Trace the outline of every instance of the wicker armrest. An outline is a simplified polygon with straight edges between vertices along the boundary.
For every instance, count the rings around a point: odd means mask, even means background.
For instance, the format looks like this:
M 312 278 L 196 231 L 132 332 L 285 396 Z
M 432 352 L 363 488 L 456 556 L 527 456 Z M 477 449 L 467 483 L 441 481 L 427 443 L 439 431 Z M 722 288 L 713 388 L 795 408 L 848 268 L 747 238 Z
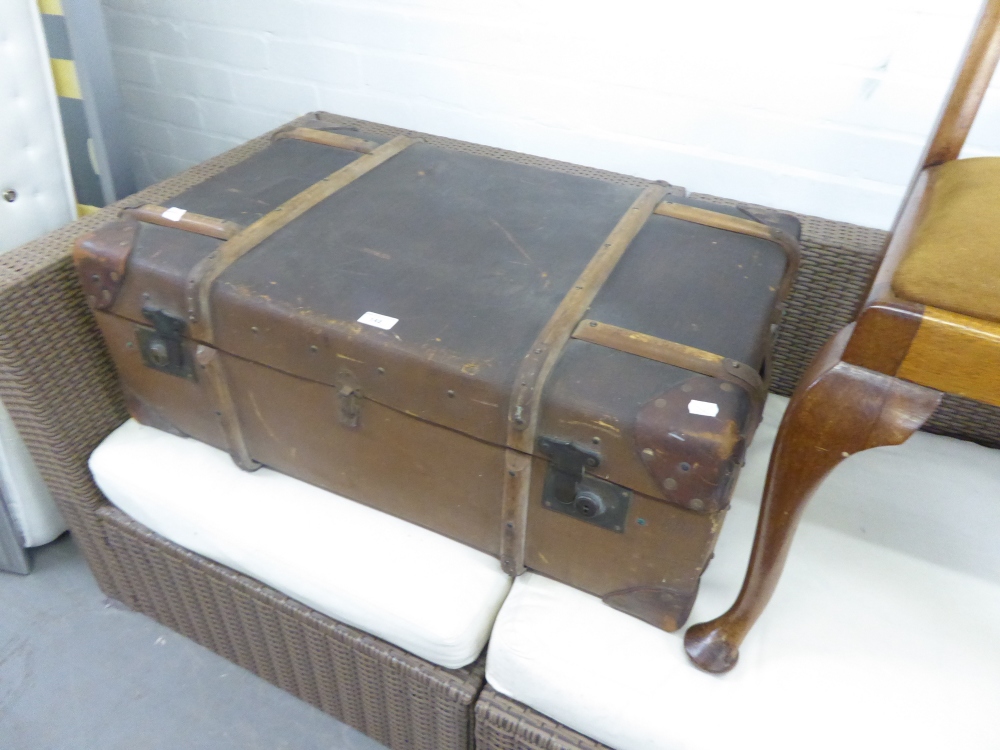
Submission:
M 262 150 L 270 140 L 270 132 L 140 192 L 0 256 L 0 395 L 52 494 L 105 591 L 114 597 L 114 585 L 104 575 L 97 535 L 100 529 L 92 513 L 106 502 L 92 481 L 86 461 L 97 444 L 128 417 L 114 369 L 78 284 L 71 258 L 73 243 L 80 236 L 118 217 L 121 208 L 151 203 L 169 203 L 169 198 Z
M 103 502 L 90 480 L 85 460 L 100 441 L 127 418 L 114 370 L 78 285 L 71 259 L 72 245 L 78 237 L 116 218 L 123 207 L 167 202 L 169 198 L 263 149 L 269 140 L 269 133 L 79 220 L 0 256 L 0 394 L 52 493 L 64 511 L 68 504 L 93 509 Z

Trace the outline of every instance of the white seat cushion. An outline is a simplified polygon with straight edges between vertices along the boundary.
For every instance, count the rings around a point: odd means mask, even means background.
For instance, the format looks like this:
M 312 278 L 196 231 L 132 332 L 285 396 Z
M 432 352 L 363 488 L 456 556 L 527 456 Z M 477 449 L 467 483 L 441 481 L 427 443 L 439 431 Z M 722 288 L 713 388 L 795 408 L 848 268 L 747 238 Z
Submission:
M 486 643 L 494 618 L 511 585 L 495 558 L 437 534 L 266 468 L 248 474 L 236 467 L 226 453 L 191 439 L 180 438 L 130 420 L 110 435 L 93 453 L 89 463 L 97 485 L 111 502 L 134 519 L 177 544 L 248 575 L 333 618 L 377 636 L 435 664 L 451 669 L 474 662 Z
M 889 748 L 1000 748 L 1000 543 L 1000 452 L 921 432 L 904 445 L 853 456 L 831 475 L 799 530 L 781 582 L 770 605 L 745 642 L 735 671 L 719 677 L 695 670 L 683 652 L 682 633 L 666 633 L 604 605 L 596 598 L 533 573 L 518 578 L 495 624 L 488 651 L 487 679 L 497 690 L 586 735 L 620 750 L 656 748 L 803 750 Z M 768 456 L 785 400 L 771 399 L 691 617 L 691 624 L 716 617 L 735 600 L 747 563 Z

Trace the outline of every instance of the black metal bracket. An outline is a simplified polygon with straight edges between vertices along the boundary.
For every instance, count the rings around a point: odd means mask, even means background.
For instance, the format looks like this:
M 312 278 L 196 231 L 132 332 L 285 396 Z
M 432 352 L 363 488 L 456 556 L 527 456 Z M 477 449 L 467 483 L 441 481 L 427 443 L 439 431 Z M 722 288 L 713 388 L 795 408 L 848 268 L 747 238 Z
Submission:
M 152 369 L 191 380 L 195 380 L 195 371 L 192 362 L 185 352 L 183 344 L 187 324 L 184 319 L 154 308 L 142 308 L 143 316 L 152 323 L 153 329 L 142 326 L 138 327 L 136 331 L 144 364 Z
M 542 501 L 544 507 L 619 533 L 623 532 L 632 492 L 610 482 L 585 474 L 587 468 L 598 468 L 601 458 L 597 453 L 580 447 L 568 441 L 543 436 L 538 439 L 539 451 L 551 460 L 546 476 Z

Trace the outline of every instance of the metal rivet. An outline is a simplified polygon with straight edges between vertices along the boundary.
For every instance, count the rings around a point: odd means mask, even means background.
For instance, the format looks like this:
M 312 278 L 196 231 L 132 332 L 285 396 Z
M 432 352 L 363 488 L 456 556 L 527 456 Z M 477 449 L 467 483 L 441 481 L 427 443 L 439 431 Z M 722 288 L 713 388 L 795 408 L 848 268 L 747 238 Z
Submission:
M 455 394 L 455 391 L 450 389 L 447 392 L 447 396 L 450 398 L 454 398 Z
M 592 443 L 598 446 L 601 442 L 601 438 L 596 436 L 592 438 Z
M 681 390 L 684 392 L 691 392 L 693 389 L 691 385 L 689 384 L 685 384 L 681 386 Z
M 676 480 L 672 478 L 668 478 L 663 480 L 662 484 L 665 490 L 674 490 L 677 488 L 678 484 Z
M 99 274 L 93 274 L 91 277 L 92 281 L 96 282 L 100 282 L 100 278 Z
M 687 462 L 682 462 L 679 464 L 679 468 L 682 472 L 686 472 L 691 470 L 691 465 Z
M 12 203 L 17 199 L 18 195 L 16 191 L 12 189 L 8 189 L 2 192 L 2 196 L 5 201 Z
M 377 373 L 380 375 L 384 375 L 385 373 L 385 368 L 383 367 L 378 367 L 377 369 Z
M 590 327 L 597 327 L 598 325 L 599 324 L 595 321 L 593 321 L 589 323 Z
M 257 326 L 252 326 L 251 328 L 251 332 L 254 334 L 258 334 L 259 332 L 259 330 Z
M 666 400 L 662 398 L 659 398 L 654 401 L 654 405 L 659 408 L 664 408 L 667 404 Z
M 734 386 L 728 382 L 724 382 L 720 384 L 720 390 L 727 392 L 731 392 L 734 390 Z
M 647 448 L 642 450 L 642 455 L 646 458 L 652 459 L 655 455 L 654 451 L 649 448 Z
M 310 346 L 310 350 L 313 354 L 314 353 L 318 352 L 318 346 L 316 345 L 312 345 Z
M 696 510 L 700 510 L 704 509 L 704 503 L 701 499 L 695 498 L 690 501 L 690 505 L 691 509 Z

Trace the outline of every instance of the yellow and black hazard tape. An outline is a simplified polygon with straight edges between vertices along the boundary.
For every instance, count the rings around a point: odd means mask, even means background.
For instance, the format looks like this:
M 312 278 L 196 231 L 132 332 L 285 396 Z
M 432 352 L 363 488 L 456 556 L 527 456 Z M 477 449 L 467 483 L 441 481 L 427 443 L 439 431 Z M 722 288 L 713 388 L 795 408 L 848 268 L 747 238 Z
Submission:
M 76 194 L 78 215 L 83 216 L 97 211 L 105 204 L 96 162 L 92 153 L 93 146 L 83 104 L 83 95 L 71 45 L 61 0 L 38 0 L 55 88 L 57 93 L 74 189 Z

